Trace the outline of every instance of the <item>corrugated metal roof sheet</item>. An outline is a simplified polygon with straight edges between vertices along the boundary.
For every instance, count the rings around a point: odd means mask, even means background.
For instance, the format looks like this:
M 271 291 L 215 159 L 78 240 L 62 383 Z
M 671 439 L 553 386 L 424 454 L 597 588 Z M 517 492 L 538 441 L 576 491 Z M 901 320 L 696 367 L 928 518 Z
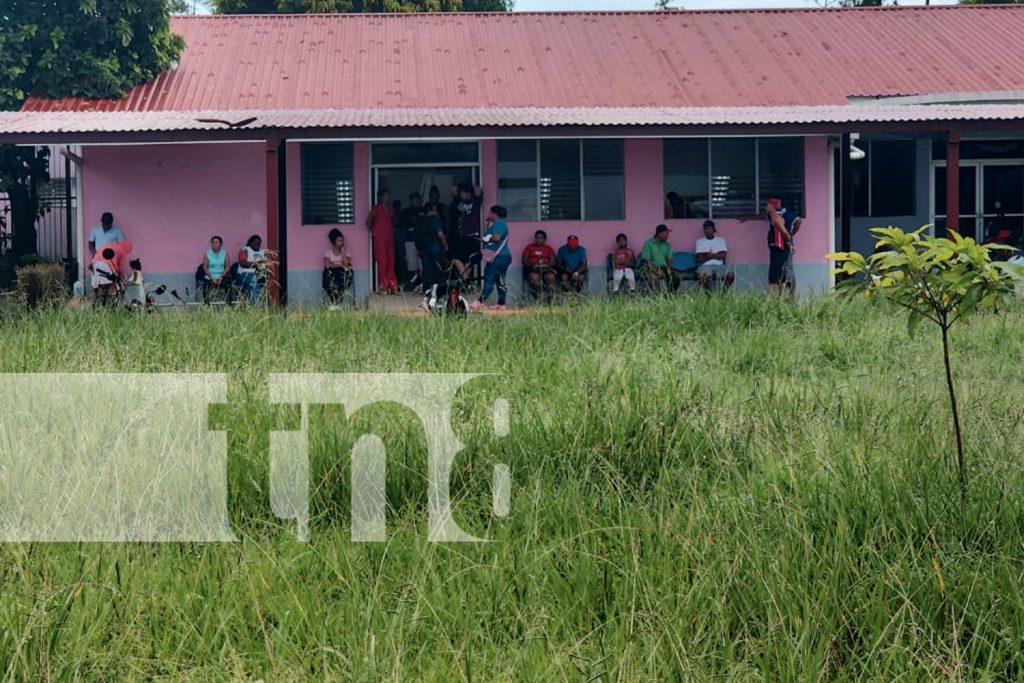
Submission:
M 107 111 L 112 112 L 318 110 L 475 110 L 507 107 L 523 113 L 528 108 L 779 107 L 845 104 L 849 96 L 872 95 L 886 96 L 973 91 L 1024 91 L 1024 7 L 990 6 L 835 10 L 689 11 L 605 13 L 386 14 L 176 17 L 171 25 L 189 44 L 177 67 L 115 101 L 29 99 L 23 111 Z
M 404 127 L 619 126 L 671 126 L 888 123 L 892 122 L 1024 120 L 1024 104 L 894 105 L 864 103 L 847 105 L 799 107 L 577 108 L 401 109 L 358 109 L 336 110 L 312 109 L 178 112 L 0 112 L 0 134 L 91 133 L 126 133 L 133 132 L 226 130 L 222 123 L 203 123 L 198 119 L 218 119 L 229 123 L 256 117 L 244 130 L 328 128 Z

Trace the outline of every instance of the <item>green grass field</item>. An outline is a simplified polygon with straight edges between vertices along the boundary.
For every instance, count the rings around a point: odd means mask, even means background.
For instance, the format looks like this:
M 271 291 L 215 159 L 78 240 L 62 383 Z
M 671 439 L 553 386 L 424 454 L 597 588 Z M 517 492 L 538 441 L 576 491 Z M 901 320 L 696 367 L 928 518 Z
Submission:
M 231 406 L 211 416 L 229 431 L 229 511 L 238 544 L 12 544 L 0 546 L 0 673 L 3 681 L 98 679 L 416 681 L 1021 680 L 1024 676 L 1024 495 L 1020 452 L 1024 437 L 1024 309 L 980 317 L 955 333 L 956 363 L 971 469 L 970 497 L 961 511 L 951 456 L 953 447 L 937 335 L 928 329 L 911 342 L 903 315 L 880 307 L 829 301 L 793 305 L 761 298 L 695 298 L 584 306 L 530 316 L 457 320 L 221 311 L 135 317 L 109 313 L 50 313 L 9 320 L 0 327 L 0 371 L 227 372 Z M 271 511 L 267 495 L 269 430 L 296 417 L 267 406 L 267 373 L 294 371 L 361 372 L 491 372 L 459 394 L 456 429 L 466 446 L 451 481 L 460 525 L 493 541 L 486 544 L 429 544 L 426 537 L 425 444 L 422 430 L 403 409 L 385 405 L 362 410 L 350 423 L 334 408 L 312 411 L 312 536 L 306 545 Z M 372 429 L 389 446 L 387 543 L 351 543 L 348 522 L 348 455 L 356 437 Z M 495 463 L 509 463 L 513 479 L 510 517 L 494 518 L 490 511 L 490 476 Z M 510 399 L 512 417 L 509 437 L 492 435 L 490 407 L 498 396 Z

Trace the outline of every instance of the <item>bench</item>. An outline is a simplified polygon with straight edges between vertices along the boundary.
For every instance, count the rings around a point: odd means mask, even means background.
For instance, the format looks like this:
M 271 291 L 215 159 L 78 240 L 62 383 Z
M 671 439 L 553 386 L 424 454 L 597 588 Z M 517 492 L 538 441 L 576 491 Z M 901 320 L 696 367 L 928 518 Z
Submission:
M 673 268 L 680 277 L 681 282 L 697 282 L 697 261 L 695 252 L 681 252 L 673 252 Z M 608 292 L 612 292 L 614 270 L 613 265 L 613 254 L 609 253 L 606 258 L 606 277 Z M 648 292 L 649 288 L 640 273 L 643 265 L 643 260 L 638 257 L 636 268 L 638 289 L 642 293 Z

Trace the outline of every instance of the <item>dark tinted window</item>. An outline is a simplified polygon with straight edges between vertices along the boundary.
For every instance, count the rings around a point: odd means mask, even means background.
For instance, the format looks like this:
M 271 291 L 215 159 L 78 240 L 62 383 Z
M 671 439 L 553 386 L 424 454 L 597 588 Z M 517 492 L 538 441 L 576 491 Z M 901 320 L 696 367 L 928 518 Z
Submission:
M 324 224 L 354 224 L 355 201 L 353 159 L 353 147 L 351 143 L 306 143 L 301 145 L 301 195 L 303 224 L 311 225 Z

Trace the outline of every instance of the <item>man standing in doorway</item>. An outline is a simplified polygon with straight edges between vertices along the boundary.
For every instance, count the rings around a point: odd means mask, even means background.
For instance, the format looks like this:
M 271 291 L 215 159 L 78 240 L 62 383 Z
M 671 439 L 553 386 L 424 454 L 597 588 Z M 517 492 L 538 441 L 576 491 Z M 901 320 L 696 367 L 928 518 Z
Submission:
M 404 265 L 404 275 L 408 278 L 408 287 L 415 288 L 420 286 L 420 269 L 419 256 L 415 241 L 415 235 L 418 222 L 420 218 L 424 213 L 422 195 L 416 191 L 409 195 L 409 205 L 402 209 L 398 216 L 398 229 L 395 234 L 401 237 L 401 242 L 396 242 L 396 251 L 399 251 L 398 258 Z
M 101 217 L 101 223 L 93 227 L 90 232 L 88 243 L 90 251 L 93 256 L 106 245 L 119 243 L 125 241 L 125 236 L 121 229 L 115 226 L 113 214 L 109 212 L 104 212 Z
M 374 260 L 377 266 L 378 292 L 385 295 L 398 294 L 398 285 L 395 273 L 395 246 L 393 228 L 395 215 L 389 190 L 379 190 L 377 202 L 372 208 L 366 220 L 366 225 L 370 229 L 373 240 L 373 248 Z

